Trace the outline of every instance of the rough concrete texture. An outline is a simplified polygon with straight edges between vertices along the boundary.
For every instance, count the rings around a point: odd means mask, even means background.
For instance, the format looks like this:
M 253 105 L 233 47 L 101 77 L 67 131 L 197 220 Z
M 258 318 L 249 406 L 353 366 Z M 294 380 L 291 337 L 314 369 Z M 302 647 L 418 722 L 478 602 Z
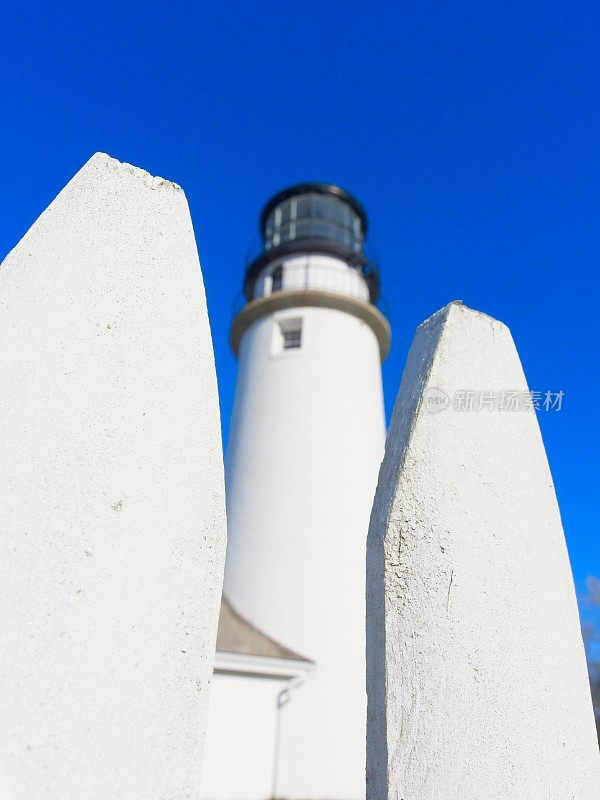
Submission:
M 187 202 L 180 187 L 98 153 L 81 169 L 9 255 L 0 270 L 0 390 L 2 397 L 0 467 L 0 762 L 16 796 L 28 800 L 178 800 L 197 796 L 207 699 L 214 652 L 225 545 L 224 491 L 217 389 L 203 284 Z
M 500 322 L 456 303 L 449 305 L 419 327 L 410 352 L 394 412 L 371 519 L 367 560 L 368 800 L 576 800 L 598 800 L 600 784 L 599 758 L 574 591 L 557 502 L 534 411 L 430 411 L 429 397 L 441 389 L 451 397 L 456 390 L 486 391 L 528 390 L 509 330 Z

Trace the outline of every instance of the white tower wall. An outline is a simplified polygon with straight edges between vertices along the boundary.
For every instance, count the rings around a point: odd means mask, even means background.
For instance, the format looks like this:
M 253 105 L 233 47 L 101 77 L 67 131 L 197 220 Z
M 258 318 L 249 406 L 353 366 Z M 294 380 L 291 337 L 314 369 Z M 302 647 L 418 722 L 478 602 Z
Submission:
M 328 255 L 318 254 L 300 254 L 286 258 L 271 264 L 262 271 L 256 282 L 253 295 L 254 299 L 270 295 L 274 292 L 272 275 L 276 264 L 282 265 L 282 277 L 281 290 L 300 290 L 309 288 L 354 297 L 365 302 L 369 302 L 369 290 L 360 272 L 355 269 L 349 269 L 347 264 L 339 259 Z
M 282 711 L 281 751 L 276 796 L 343 800 L 364 798 L 366 707 L 364 649 L 366 532 L 385 435 L 380 363 L 380 344 L 371 324 L 356 314 L 371 315 L 383 329 L 386 323 L 374 307 L 340 286 L 336 294 L 321 290 L 323 273 L 343 275 L 349 288 L 355 287 L 358 273 L 338 258 L 312 261 L 319 268 L 304 275 L 304 288 L 284 288 L 267 299 L 277 306 L 250 324 L 241 337 L 237 386 L 226 464 L 229 541 L 225 583 L 226 596 L 252 623 L 290 648 L 317 662 L 315 677 L 301 687 Z M 301 322 L 301 348 L 283 350 L 282 331 Z M 289 259 L 296 273 L 310 257 Z M 367 288 L 360 277 L 359 294 Z

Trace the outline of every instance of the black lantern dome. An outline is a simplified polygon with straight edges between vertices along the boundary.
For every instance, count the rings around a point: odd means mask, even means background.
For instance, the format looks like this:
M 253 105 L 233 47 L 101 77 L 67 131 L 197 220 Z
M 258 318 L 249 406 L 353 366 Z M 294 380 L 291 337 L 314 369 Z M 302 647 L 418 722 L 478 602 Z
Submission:
M 263 269 L 274 259 L 293 253 L 320 253 L 340 258 L 350 266 L 360 271 L 368 285 L 370 302 L 375 303 L 379 295 L 379 278 L 377 269 L 364 254 L 363 245 L 368 225 L 366 214 L 358 201 L 347 191 L 333 184 L 315 183 L 302 183 L 280 191 L 267 202 L 260 216 L 260 228 L 264 250 L 247 268 L 245 278 L 245 292 L 248 299 L 252 299 L 255 280 Z

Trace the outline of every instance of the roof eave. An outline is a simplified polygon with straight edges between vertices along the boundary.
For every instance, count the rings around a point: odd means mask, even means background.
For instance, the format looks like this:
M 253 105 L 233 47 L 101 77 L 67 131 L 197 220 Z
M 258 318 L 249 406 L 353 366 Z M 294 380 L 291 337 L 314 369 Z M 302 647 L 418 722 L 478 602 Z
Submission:
M 306 676 L 314 670 L 315 666 L 314 662 L 306 660 L 300 660 L 217 651 L 215 656 L 214 673 L 233 674 L 271 678 L 281 678 L 285 679 Z

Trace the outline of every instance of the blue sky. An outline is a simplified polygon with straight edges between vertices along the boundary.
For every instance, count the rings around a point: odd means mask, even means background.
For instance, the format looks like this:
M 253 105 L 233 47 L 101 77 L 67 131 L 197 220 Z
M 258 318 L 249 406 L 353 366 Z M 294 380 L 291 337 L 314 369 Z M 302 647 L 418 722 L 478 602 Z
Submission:
M 231 407 L 236 365 L 227 344 L 232 305 L 241 286 L 245 255 L 257 237 L 257 216 L 266 198 L 287 184 L 307 180 L 332 181 L 349 188 L 365 204 L 371 223 L 370 241 L 380 257 L 384 308 L 393 326 L 395 344 L 383 372 L 389 414 L 416 324 L 455 297 L 506 322 L 513 332 L 532 390 L 565 391 L 564 410 L 539 415 L 558 494 L 578 590 L 582 594 L 587 575 L 600 573 L 598 525 L 600 379 L 598 375 L 598 325 L 600 229 L 600 5 L 590 2 L 345 2 L 115 2 L 2 3 L 0 84 L 0 255 L 4 256 L 77 169 L 98 149 L 180 183 L 188 196 L 202 260 L 215 346 L 225 433 Z

